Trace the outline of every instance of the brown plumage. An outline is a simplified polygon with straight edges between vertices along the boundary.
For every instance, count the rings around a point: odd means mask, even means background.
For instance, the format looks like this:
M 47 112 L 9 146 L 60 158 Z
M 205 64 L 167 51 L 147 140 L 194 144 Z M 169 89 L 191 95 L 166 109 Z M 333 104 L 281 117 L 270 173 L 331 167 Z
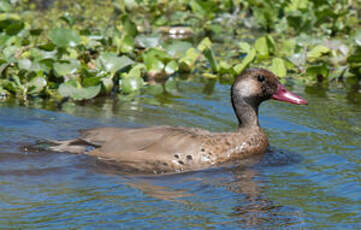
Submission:
M 103 128 L 98 128 L 82 131 L 80 137 L 76 139 L 56 142 L 56 145 L 50 148 L 55 151 L 68 152 L 83 154 L 87 154 L 116 165 L 126 171 L 145 173 L 169 173 L 204 169 L 208 167 L 217 166 L 230 162 L 244 159 L 253 155 L 262 154 L 266 151 L 268 144 L 267 136 L 259 125 L 258 120 L 258 107 L 260 103 L 271 98 L 297 104 L 304 104 L 308 102 L 284 89 L 274 74 L 264 69 L 249 69 L 237 77 L 231 88 L 231 98 L 233 107 L 239 122 L 239 127 L 235 132 L 219 133 L 214 133 L 201 129 L 180 127 L 162 126 L 132 129 L 107 127 Z M 92 149 L 88 150 L 90 145 Z

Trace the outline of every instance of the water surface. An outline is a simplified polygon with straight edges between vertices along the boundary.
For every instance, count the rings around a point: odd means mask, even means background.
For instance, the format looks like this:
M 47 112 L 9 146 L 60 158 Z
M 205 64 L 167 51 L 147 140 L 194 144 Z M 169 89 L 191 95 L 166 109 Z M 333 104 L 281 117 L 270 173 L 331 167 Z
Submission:
M 69 102 L 54 108 L 47 102 L 38 101 L 25 106 L 12 102 L 2 102 L 0 108 L 0 229 L 115 229 L 126 228 L 135 229 L 238 228 L 261 229 L 359 229 L 361 216 L 361 95 L 359 85 L 340 89 L 333 87 L 326 89 L 320 87 L 292 88 L 293 91 L 303 96 L 310 102 L 310 106 L 298 106 L 277 102 L 266 102 L 261 106 L 260 115 L 261 124 L 268 133 L 272 148 L 255 166 L 232 168 L 221 168 L 161 177 L 140 177 L 128 176 L 88 156 L 52 152 L 22 147 L 46 139 L 66 139 L 76 137 L 79 129 L 102 126 L 139 127 L 163 124 L 205 128 L 214 131 L 232 131 L 236 126 L 236 120 L 229 102 L 229 86 L 216 84 L 214 89 L 211 84 L 179 82 L 177 96 L 141 96 L 132 101 L 122 101 L 111 99 L 100 99 L 80 106 Z

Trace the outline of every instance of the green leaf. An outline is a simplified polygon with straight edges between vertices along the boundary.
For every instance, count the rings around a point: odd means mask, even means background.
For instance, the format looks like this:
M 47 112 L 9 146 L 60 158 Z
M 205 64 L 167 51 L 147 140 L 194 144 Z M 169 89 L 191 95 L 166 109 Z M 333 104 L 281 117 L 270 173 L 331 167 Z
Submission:
M 93 98 L 98 95 L 101 89 L 101 85 L 94 86 L 83 88 L 80 85 L 76 80 L 70 80 L 60 85 L 58 90 L 61 96 L 66 97 L 70 97 L 75 100 L 84 100 Z
M 123 73 L 121 76 L 125 78 L 126 77 L 141 78 L 143 74 L 143 72 L 145 69 L 145 65 L 139 63 L 132 67 L 132 69 L 127 73 Z
M 135 38 L 135 43 L 138 47 L 145 48 L 151 48 L 159 46 L 160 44 L 161 39 L 159 35 L 155 35 L 151 36 L 147 35 L 140 35 Z
M 113 79 L 109 77 L 105 77 L 107 78 L 102 78 L 101 80 L 103 87 L 104 90 L 106 94 L 108 94 L 112 91 L 114 84 Z
M 280 58 L 273 58 L 272 62 L 272 66 L 270 68 L 271 71 L 277 76 L 281 78 L 285 77 L 287 73 L 287 71 L 284 60 Z
M 73 26 L 75 22 L 75 18 L 70 14 L 68 13 L 70 12 L 65 12 L 63 16 L 60 17 L 60 19 L 66 22 L 69 26 Z
M 0 12 L 7 12 L 12 11 L 13 8 L 11 4 L 4 0 L 1 0 L 0 3 Z
M 359 46 L 361 46 L 361 31 L 357 31 L 354 38 L 355 43 Z
M 195 48 L 191 48 L 187 50 L 185 56 L 180 59 L 179 61 L 180 65 L 179 68 L 181 71 L 188 72 L 192 71 L 194 67 L 195 63 L 200 55 L 199 50 L 198 52 Z
M 213 72 L 218 72 L 219 70 L 219 66 L 214 54 L 213 50 L 209 48 L 208 48 L 204 50 L 204 54 L 205 56 L 209 62 L 211 66 Z
M 306 71 L 306 73 L 314 77 L 317 77 L 319 75 L 324 77 L 328 77 L 329 73 L 329 69 L 326 64 L 321 64 L 319 65 L 313 65 L 308 67 Z
M 178 72 L 178 67 L 179 69 L 177 62 L 173 60 L 174 61 L 169 62 L 165 67 L 165 71 L 167 75 L 170 75 L 176 72 L 177 70 Z
M 142 86 L 143 88 L 144 83 L 143 79 L 139 77 L 127 77 L 129 78 L 124 78 L 119 81 L 120 88 L 123 93 L 125 94 L 129 94 L 140 89 Z
M 219 72 L 222 73 L 231 73 L 233 69 L 232 67 L 233 66 L 228 63 L 224 61 L 220 61 L 219 65 L 220 69 Z
M 0 47 L 4 46 L 9 39 L 11 37 L 5 34 L 0 34 Z
M 28 94 L 39 94 L 44 88 L 47 84 L 47 82 L 44 77 L 40 76 L 38 76 L 31 80 L 30 82 L 26 83 L 26 87 L 28 88 Z
M 97 76 L 95 77 L 89 77 L 83 78 L 83 79 L 82 83 L 83 87 L 95 86 L 98 85 L 101 81 L 102 80 L 102 76 Z
M 262 38 L 258 38 L 255 43 L 255 48 L 260 58 L 267 58 L 269 55 L 270 54 L 268 44 L 266 38 L 267 37 L 260 37 Z
M 10 35 L 11 36 L 17 35 L 19 32 L 23 30 L 25 26 L 24 22 L 20 21 L 13 21 L 10 25 L 6 27 L 6 34 Z
M 74 47 L 80 44 L 81 40 L 81 37 L 74 31 L 70 29 L 60 28 L 54 28 L 56 29 L 52 29 L 48 34 L 48 37 L 56 46 L 64 48 L 69 47 Z
M 207 49 L 210 49 L 212 47 L 212 43 L 208 37 L 205 38 L 201 41 L 197 47 L 198 50 L 202 52 Z
M 57 59 L 57 52 L 56 50 L 50 51 L 48 51 L 36 48 L 32 48 L 31 50 L 30 48 L 30 54 L 35 60 L 52 59 Z
M 131 37 L 135 37 L 138 33 L 136 24 L 132 21 L 128 15 L 123 15 L 121 19 L 123 24 L 125 33 L 131 36 Z
M 20 69 L 29 70 L 31 69 L 32 64 L 31 60 L 27 59 L 21 59 L 19 60 L 18 61 L 18 65 Z
M 206 78 L 212 79 L 216 79 L 217 77 L 217 75 L 210 73 L 203 73 L 202 76 Z
M 148 71 L 155 72 L 160 72 L 164 70 L 165 64 L 163 64 L 173 59 L 170 56 L 162 50 L 157 49 L 153 48 L 154 49 L 149 49 L 147 52 L 143 53 L 143 60 L 146 67 Z
M 127 34 L 125 34 L 119 42 L 118 44 L 117 41 L 118 41 L 115 37 L 115 42 L 116 40 L 117 47 L 120 47 L 121 52 L 125 53 L 129 53 L 133 51 L 134 49 L 134 38 L 131 36 Z
M 293 64 L 298 67 L 301 67 L 305 65 L 306 63 L 306 57 L 305 53 L 294 53 L 296 54 L 292 54 L 289 58 L 289 61 Z
M 307 53 L 307 60 L 312 62 L 313 61 L 317 60 L 319 58 L 323 55 L 329 53 L 331 51 L 330 48 L 327 47 L 323 45 L 317 45 L 317 46 L 312 49 L 312 50 Z
M 164 86 L 166 91 L 167 92 L 173 95 L 179 95 L 179 92 L 177 86 L 177 81 L 173 78 L 169 78 L 171 79 L 167 80 Z
M 14 55 L 15 55 L 18 50 L 18 47 L 14 46 L 7 46 L 7 47 L 3 49 L 3 54 L 5 58 L 8 62 L 15 61 Z
M 208 13 L 207 12 L 205 9 L 203 9 L 202 5 L 198 3 L 199 2 L 195 0 L 191 0 L 189 4 L 190 4 L 192 11 L 197 15 L 199 15 L 203 17 L 204 16 Z
M 146 93 L 152 95 L 159 95 L 163 93 L 163 86 L 160 84 L 156 84 L 154 85 L 149 85 L 146 89 Z
M 180 41 L 175 41 L 167 47 L 167 53 L 171 56 L 177 58 L 185 56 L 188 49 L 192 48 L 192 44 L 188 42 Z
M 256 50 L 253 48 L 252 47 L 250 51 L 247 55 L 242 61 L 242 62 L 234 66 L 233 68 L 236 74 L 240 74 L 255 58 L 256 54 Z
M 56 62 L 54 65 L 54 69 L 55 73 L 59 76 L 64 76 L 71 75 L 77 72 L 80 67 L 80 61 L 76 60 L 77 59 L 73 59 L 71 60 L 60 62 Z
M 102 69 L 113 74 L 119 70 L 131 65 L 135 62 L 128 57 L 124 55 L 120 57 L 119 57 L 114 53 L 103 53 L 97 58 L 96 63 L 98 67 L 98 68 Z
M 251 49 L 251 46 L 246 42 L 241 42 L 238 44 L 240 48 L 240 52 L 243 53 L 249 53 Z

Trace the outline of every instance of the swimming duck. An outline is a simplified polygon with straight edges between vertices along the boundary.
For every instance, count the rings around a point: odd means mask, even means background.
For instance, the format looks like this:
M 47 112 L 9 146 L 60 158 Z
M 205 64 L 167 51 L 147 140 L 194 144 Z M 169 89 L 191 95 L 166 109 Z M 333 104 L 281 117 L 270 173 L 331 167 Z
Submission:
M 233 132 L 214 133 L 198 128 L 162 126 L 143 128 L 121 128 L 107 127 L 91 129 L 82 131 L 79 138 L 70 140 L 56 142 L 56 145 L 50 148 L 54 151 L 68 152 L 93 156 L 116 165 L 124 170 L 133 172 L 158 174 L 165 173 L 171 173 L 204 169 L 210 167 L 214 167 L 231 162 L 240 160 L 264 153 L 269 145 L 267 136 L 259 124 L 258 117 L 258 107 L 264 101 L 271 99 L 288 102 L 294 104 L 303 105 L 307 104 L 306 100 L 285 89 L 274 74 L 267 70 L 259 68 L 252 68 L 245 71 L 236 78 L 231 88 L 231 102 L 238 121 L 238 129 Z

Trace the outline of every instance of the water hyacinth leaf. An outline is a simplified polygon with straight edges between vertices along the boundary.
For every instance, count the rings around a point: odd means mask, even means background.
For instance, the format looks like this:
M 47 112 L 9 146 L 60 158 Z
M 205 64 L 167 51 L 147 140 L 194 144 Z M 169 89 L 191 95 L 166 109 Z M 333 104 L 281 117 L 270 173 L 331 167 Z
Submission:
M 65 97 L 69 97 L 75 100 L 84 100 L 93 98 L 98 95 L 101 89 L 101 85 L 93 86 L 84 88 L 75 80 L 70 80 L 60 85 L 58 90 L 61 96 Z
M 95 86 L 99 84 L 101 82 L 102 78 L 102 76 L 98 76 L 94 77 L 88 77 L 83 79 L 82 83 L 83 87 Z
M 160 84 L 155 84 L 153 85 L 149 85 L 146 89 L 146 93 L 152 95 L 159 95 L 163 93 L 163 86 Z
M 73 26 L 75 22 L 75 18 L 68 12 L 65 12 L 63 16 L 60 17 L 60 19 L 67 23 L 69 26 Z
M 151 49 L 142 54 L 144 63 L 149 73 L 150 71 L 155 73 L 162 72 L 165 66 L 164 62 L 165 63 L 173 59 L 167 54 L 167 53 L 162 50 L 156 49 Z
M 0 47 L 4 46 L 8 40 L 9 40 L 10 36 L 5 34 L 0 34 Z
M 33 58 L 35 60 L 52 59 L 56 59 L 57 52 L 56 50 L 50 51 L 48 51 L 36 48 L 32 48 L 31 50 L 30 48 L 30 54 Z
M 329 74 L 329 69 L 326 64 L 322 64 L 318 65 L 313 65 L 308 67 L 306 71 L 306 73 L 314 77 L 322 76 L 323 77 L 327 77 Z
M 270 52 L 269 51 L 268 43 L 267 42 L 266 37 L 263 37 L 259 38 L 255 41 L 255 45 L 254 45 L 259 57 L 262 58 L 266 58 L 268 57 Z
M 32 62 L 30 61 L 32 60 L 26 59 L 22 59 L 18 60 L 18 65 L 20 69 L 29 70 L 31 69 Z
M 129 94 L 142 88 L 144 84 L 144 82 L 142 78 L 136 77 L 127 77 L 129 78 L 124 78 L 119 81 L 119 85 L 121 90 L 124 94 Z
M 76 60 L 77 59 L 73 59 L 68 61 L 58 62 L 54 63 L 54 70 L 58 77 L 59 76 L 64 76 L 71 75 L 77 72 L 80 67 L 80 61 Z
M 233 71 L 232 67 L 233 66 L 228 63 L 224 61 L 220 61 L 219 66 L 220 69 L 219 70 L 220 73 L 229 73 Z
M 10 46 L 6 47 L 4 50 L 3 48 L 3 52 L 4 58 L 8 61 L 12 61 L 14 59 L 14 55 L 17 53 L 18 49 L 18 47 L 14 46 Z
M 270 53 L 274 53 L 274 52 L 276 45 L 276 44 L 272 36 L 271 35 L 267 35 L 265 36 L 268 48 L 270 52 Z
M 96 63 L 98 67 L 98 68 L 102 69 L 113 74 L 119 70 L 131 65 L 135 62 L 128 57 L 124 55 L 120 57 L 119 57 L 114 53 L 103 53 L 97 58 Z
M 288 59 L 290 62 L 299 68 L 305 65 L 306 63 L 306 54 L 304 53 L 294 53 L 296 54 L 292 54 Z
M 212 71 L 214 72 L 218 72 L 219 70 L 219 66 L 214 54 L 213 50 L 209 48 L 208 48 L 204 50 L 204 54 L 206 58 L 209 62 L 211 66 Z
M 249 53 L 251 48 L 250 44 L 249 44 L 246 42 L 241 42 L 237 45 L 239 45 L 240 51 L 242 53 Z
M 288 6 L 287 4 L 286 10 L 290 12 L 295 11 L 300 9 L 301 10 L 306 8 L 309 1 L 310 0 L 290 0 Z
M 191 48 L 187 50 L 185 56 L 180 59 L 179 62 L 180 64 L 179 69 L 184 72 L 189 72 L 193 70 L 195 63 L 200 55 L 199 50 L 198 52 L 195 48 Z
M 202 76 L 209 79 L 216 79 L 218 76 L 216 74 L 208 73 L 203 73 Z
M 43 29 L 31 29 L 30 32 L 30 34 L 34 36 L 38 36 L 41 35 L 42 31 L 43 33 Z
M 166 92 L 171 93 L 169 94 L 175 95 L 175 96 L 180 94 L 178 90 L 177 84 L 178 85 L 176 80 L 173 78 L 171 78 L 167 81 L 166 82 L 164 86 L 166 91 Z
M 168 63 L 167 64 L 165 67 L 165 71 L 167 75 L 170 75 L 178 71 L 178 66 L 177 62 L 173 60 L 174 61 L 172 61 Z
M 105 93 L 108 94 L 112 91 L 114 84 L 113 79 L 110 77 L 104 77 L 106 78 L 102 78 L 101 80 L 103 88 Z
M 74 31 L 70 29 L 62 28 L 54 28 L 48 33 L 48 37 L 56 46 L 64 48 L 70 47 L 74 47 L 80 44 L 81 40 L 81 37 Z
M 207 12 L 198 1 L 194 0 L 191 0 L 189 4 L 190 4 L 192 11 L 197 15 L 205 16 L 207 13 Z
M 290 56 L 293 54 L 297 44 L 295 39 L 285 39 L 287 40 L 283 40 L 279 48 L 276 53 L 279 55 Z
M 25 26 L 24 22 L 20 21 L 12 21 L 12 23 L 6 27 L 6 34 L 10 35 L 11 36 L 17 35 L 19 32 L 23 30 Z
M 144 48 L 151 48 L 156 47 L 160 45 L 161 39 L 159 35 L 140 35 L 135 38 L 135 43 L 137 47 Z
M 28 94 L 39 94 L 44 88 L 47 84 L 47 82 L 44 77 L 40 76 L 38 76 L 31 80 L 30 82 L 26 83 L 26 87 L 28 88 Z
M 236 74 L 240 74 L 255 58 L 256 56 L 256 50 L 253 48 L 251 48 L 249 52 L 245 58 L 238 64 L 233 67 L 234 71 Z
M 327 47 L 323 45 L 317 45 L 317 46 L 312 49 L 312 50 L 307 53 L 307 60 L 312 62 L 313 61 L 317 60 L 319 58 L 325 54 L 329 53 L 331 51 L 330 48 Z
M 123 15 L 121 19 L 123 24 L 123 26 L 125 33 L 133 37 L 135 37 L 138 33 L 136 24 L 132 21 L 128 15 Z
M 192 48 L 192 44 L 188 42 L 180 41 L 174 41 L 173 43 L 168 46 L 167 47 L 167 53 L 171 56 L 176 58 L 183 57 L 190 48 Z
M 4 64 L 3 62 L 0 66 L 0 76 L 6 68 L 11 64 L 6 62 Z
M 361 46 L 361 31 L 357 31 L 354 38 L 355 43 L 359 46 Z
M 4 0 L 0 1 L 0 12 L 7 12 L 12 11 L 13 8 L 11 4 Z
M 146 68 L 144 64 L 139 63 L 137 64 L 131 68 L 131 69 L 128 73 L 124 73 L 123 72 L 122 77 L 128 77 L 141 78 L 143 74 L 143 72 Z
M 273 58 L 271 67 L 270 68 L 271 71 L 277 76 L 281 78 L 285 77 L 287 73 L 287 71 L 284 60 L 280 58 Z
M 122 38 L 122 39 L 115 39 L 115 42 L 119 40 L 119 44 L 118 42 L 116 42 L 118 48 L 119 46 L 121 51 L 123 53 L 129 53 L 133 51 L 134 49 L 134 38 L 131 36 L 127 34 L 125 34 Z
M 198 50 L 202 52 L 207 49 L 210 49 L 212 47 L 212 43 L 208 37 L 205 38 L 201 41 L 197 47 Z
M 138 7 L 138 4 L 136 0 L 123 0 L 125 1 L 120 1 L 118 2 L 123 2 L 126 8 L 129 10 L 136 9 L 134 8 Z

